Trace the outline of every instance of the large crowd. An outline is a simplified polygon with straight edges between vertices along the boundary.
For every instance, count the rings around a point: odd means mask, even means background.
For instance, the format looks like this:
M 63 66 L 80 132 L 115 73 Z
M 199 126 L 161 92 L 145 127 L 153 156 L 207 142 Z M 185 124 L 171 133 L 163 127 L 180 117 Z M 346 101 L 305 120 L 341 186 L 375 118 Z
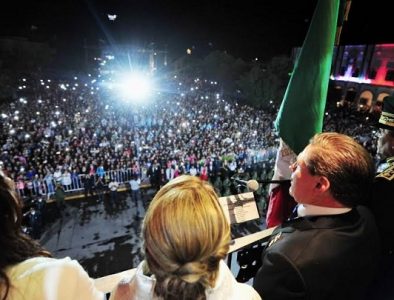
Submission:
M 102 78 L 89 75 L 63 79 L 51 79 L 35 76 L 20 78 L 17 99 L 1 105 L 1 157 L 2 168 L 15 182 L 20 195 L 29 196 L 54 193 L 56 184 L 60 184 L 67 190 L 82 189 L 85 177 L 93 176 L 113 180 L 109 174 L 118 174 L 116 179 L 125 182 L 136 175 L 143 181 L 148 181 L 158 187 L 182 174 L 198 175 L 213 183 L 219 193 L 225 195 L 231 192 L 224 183 L 235 174 L 242 174 L 243 179 L 269 179 L 272 173 L 278 142 L 278 138 L 273 126 L 278 107 L 273 104 L 271 109 L 257 109 L 242 104 L 234 98 L 226 98 L 218 83 L 210 80 L 172 77 L 167 79 L 165 91 L 156 91 L 149 101 L 138 103 L 124 101 L 111 90 L 104 87 Z M 353 108 L 327 108 L 324 130 L 341 132 L 354 137 L 374 154 L 374 138 L 371 118 Z

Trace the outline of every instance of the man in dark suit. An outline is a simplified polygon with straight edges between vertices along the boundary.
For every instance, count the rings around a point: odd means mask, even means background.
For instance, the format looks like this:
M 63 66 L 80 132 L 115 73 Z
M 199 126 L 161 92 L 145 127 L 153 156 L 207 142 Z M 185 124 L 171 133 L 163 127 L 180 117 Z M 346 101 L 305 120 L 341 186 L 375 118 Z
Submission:
M 149 168 L 147 173 L 150 180 L 150 182 L 153 188 L 157 191 L 160 189 L 161 177 L 161 167 L 157 160 L 155 159 L 152 164 Z
M 374 175 L 374 167 L 371 157 L 364 148 L 351 138 L 337 133 L 322 133 L 313 137 L 309 145 L 298 155 L 297 160 L 291 167 L 292 171 L 290 193 L 298 203 L 294 218 L 285 222 L 274 231 L 262 256 L 262 265 L 256 275 L 253 286 L 265 300 L 278 299 L 363 299 L 366 289 L 375 274 L 378 259 L 379 243 L 377 231 L 373 216 L 367 208 L 359 206 L 370 193 Z

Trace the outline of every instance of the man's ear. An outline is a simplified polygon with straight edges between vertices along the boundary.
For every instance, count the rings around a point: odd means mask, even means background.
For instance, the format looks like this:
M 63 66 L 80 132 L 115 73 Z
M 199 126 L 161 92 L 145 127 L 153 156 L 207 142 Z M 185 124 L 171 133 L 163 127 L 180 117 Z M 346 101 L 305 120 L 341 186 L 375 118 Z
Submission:
M 330 187 L 330 183 L 326 176 L 320 176 L 316 184 L 316 188 L 322 192 L 326 192 Z

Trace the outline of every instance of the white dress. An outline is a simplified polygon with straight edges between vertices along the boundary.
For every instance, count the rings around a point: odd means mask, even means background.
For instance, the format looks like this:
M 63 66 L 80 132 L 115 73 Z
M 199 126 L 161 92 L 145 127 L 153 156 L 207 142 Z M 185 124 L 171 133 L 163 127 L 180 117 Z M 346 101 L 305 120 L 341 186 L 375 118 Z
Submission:
M 67 257 L 62 259 L 58 259 L 43 257 L 36 257 L 24 261 L 6 269 L 6 273 L 10 281 L 11 285 L 8 295 L 7 300 L 95 300 L 104 300 L 104 294 L 95 288 L 93 279 L 90 278 L 86 272 L 78 262 Z M 2 297 L 4 290 L 4 286 L 0 286 L 0 294 Z

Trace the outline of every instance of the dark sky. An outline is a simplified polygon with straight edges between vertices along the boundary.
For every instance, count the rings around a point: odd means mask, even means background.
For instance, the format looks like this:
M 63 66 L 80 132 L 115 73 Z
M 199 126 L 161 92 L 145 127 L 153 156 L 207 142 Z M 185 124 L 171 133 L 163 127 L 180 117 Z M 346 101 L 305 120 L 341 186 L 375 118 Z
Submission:
M 247 59 L 258 57 L 265 59 L 277 54 L 289 54 L 292 47 L 302 45 L 317 0 L 284 1 L 266 0 L 255 1 L 243 0 L 203 0 L 199 1 L 175 0 L 137 0 L 45 0 L 23 1 L 14 0 L 7 11 L 3 7 L 0 13 L 0 35 L 25 35 L 44 40 L 48 39 L 67 55 L 81 53 L 84 39 L 89 45 L 94 45 L 100 39 L 110 43 L 130 42 L 139 46 L 145 46 L 152 42 L 160 49 L 166 47 L 174 55 L 184 54 L 186 48 L 194 47 L 196 54 L 203 54 L 212 49 L 225 50 L 236 57 Z M 392 29 L 392 17 L 386 1 L 376 0 L 367 5 L 365 1 L 353 0 L 348 21 L 344 27 L 340 44 L 353 44 L 394 42 L 394 33 Z M 114 22 L 108 19 L 107 14 L 116 14 L 117 18 Z

